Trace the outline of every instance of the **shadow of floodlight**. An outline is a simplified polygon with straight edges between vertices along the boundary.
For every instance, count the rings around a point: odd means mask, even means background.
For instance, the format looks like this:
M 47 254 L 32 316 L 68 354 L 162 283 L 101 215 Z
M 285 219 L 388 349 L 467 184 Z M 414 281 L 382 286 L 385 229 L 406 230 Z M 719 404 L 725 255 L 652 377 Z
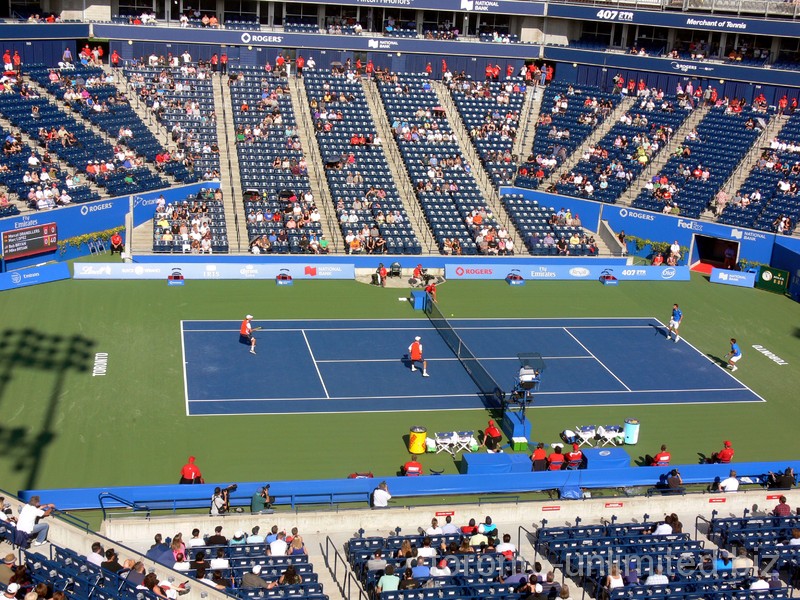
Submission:
M 0 424 L 0 456 L 11 460 L 15 472 L 27 472 L 26 488 L 31 489 L 35 485 L 46 450 L 57 436 L 52 427 L 59 399 L 62 393 L 66 376 L 71 372 L 87 372 L 91 370 L 93 341 L 80 335 L 65 336 L 49 334 L 32 328 L 13 329 L 9 327 L 0 333 L 0 405 L 6 414 L 12 409 L 7 405 L 12 401 L 6 397 L 8 387 L 17 373 L 29 369 L 55 375 L 50 391 L 40 398 L 30 397 L 13 399 L 18 404 L 28 402 L 45 404 L 45 414 L 36 432 L 34 426 L 8 427 Z

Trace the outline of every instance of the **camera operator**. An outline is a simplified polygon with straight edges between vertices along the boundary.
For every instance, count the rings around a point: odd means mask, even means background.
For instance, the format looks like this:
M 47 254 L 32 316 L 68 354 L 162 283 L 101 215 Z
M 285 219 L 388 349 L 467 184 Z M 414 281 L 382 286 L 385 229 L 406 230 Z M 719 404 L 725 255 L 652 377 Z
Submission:
M 230 494 L 238 488 L 238 484 L 233 484 L 223 489 L 219 487 L 215 488 L 214 493 L 211 499 L 210 514 L 212 516 L 217 516 L 225 514 L 230 511 Z

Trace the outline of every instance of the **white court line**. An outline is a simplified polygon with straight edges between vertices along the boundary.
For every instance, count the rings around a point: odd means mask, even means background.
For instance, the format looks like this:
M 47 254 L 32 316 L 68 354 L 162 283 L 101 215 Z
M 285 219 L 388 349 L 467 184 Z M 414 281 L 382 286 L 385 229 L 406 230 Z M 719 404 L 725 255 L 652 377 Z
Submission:
M 483 396 L 477 392 L 473 394 L 439 394 L 411 395 L 369 396 L 307 397 L 267 398 L 235 398 L 201 399 L 191 400 L 191 402 L 201 403 L 220 402 L 276 402 L 293 401 L 354 400 L 365 401 L 387 399 L 417 399 L 440 398 L 471 398 Z M 626 391 L 616 390 L 561 391 L 545 392 L 537 392 L 536 396 L 592 395 L 597 394 L 613 394 L 617 395 L 636 394 L 674 394 L 678 392 L 722 392 L 751 391 L 745 387 L 737 388 L 703 388 L 679 390 L 630 390 Z M 738 402 L 757 402 L 754 400 L 743 400 Z M 710 402 L 696 402 L 700 404 L 707 404 Z M 597 405 L 601 406 L 615 406 L 613 405 Z
M 184 330 L 183 326 L 184 322 L 182 319 L 180 322 L 182 361 L 182 365 L 184 389 L 185 404 L 186 416 L 190 416 L 189 409 L 188 386 L 187 363 L 186 358 L 185 343 Z
M 544 321 L 553 320 L 568 321 L 591 320 L 658 320 L 651 316 L 638 317 L 634 316 L 621 316 L 619 317 L 485 317 L 453 317 L 459 320 L 476 321 L 510 321 L 539 320 Z M 350 321 L 358 322 L 363 321 L 429 321 L 425 318 L 353 318 L 339 319 L 331 318 L 307 319 L 296 318 L 292 319 L 255 319 L 259 321 L 267 320 L 277 322 L 317 322 Z M 220 319 L 193 319 L 186 322 L 214 322 L 221 323 L 232 322 L 236 323 L 241 322 L 241 319 L 228 320 Z
M 321 359 L 316 361 L 319 363 L 363 363 L 402 362 L 403 359 L 399 358 L 371 359 Z M 546 356 L 541 358 L 547 360 L 572 359 L 593 359 L 588 355 L 582 355 L 580 356 Z M 512 357 L 475 357 L 480 361 L 498 361 L 519 360 L 518 356 Z M 444 357 L 442 358 L 426 358 L 425 360 L 429 362 L 450 362 L 459 361 L 458 357 Z
M 629 387 L 617 376 L 601 361 L 582 343 L 564 326 L 564 331 L 571 337 L 587 352 L 610 374 L 628 391 L 631 391 Z
M 271 332 L 324 331 L 338 332 L 345 331 L 385 331 L 389 332 L 396 331 L 419 331 L 420 326 L 413 327 L 371 327 L 311 328 L 307 327 L 287 328 L 262 328 L 258 331 Z M 495 326 L 481 327 L 461 326 L 457 325 L 453 328 L 458 331 L 465 330 L 489 331 L 506 330 L 562 330 L 565 326 Z M 616 326 L 612 325 L 600 326 L 569 326 L 570 329 L 652 329 L 655 325 L 634 325 Z M 188 329 L 187 332 L 235 332 L 239 329 Z M 433 327 L 424 327 L 428 330 Z
M 304 330 L 301 330 L 302 334 L 307 346 L 310 355 L 314 364 L 314 367 L 318 375 L 320 382 L 325 393 L 326 398 L 330 398 L 329 394 L 315 358 L 308 339 L 307 338 Z
M 681 337 L 681 340 L 697 353 L 699 354 L 709 362 L 720 369 L 720 365 L 710 357 L 701 351 L 683 337 Z M 767 402 L 764 398 L 739 380 L 726 368 L 722 370 L 733 380 L 741 385 L 757 397 L 761 402 Z M 663 328 L 667 329 L 666 325 L 658 319 L 654 318 Z
M 302 411 L 282 413 L 274 412 L 265 413 L 261 412 L 255 413 L 216 413 L 189 415 L 194 418 L 203 417 L 267 415 L 276 416 L 294 416 L 304 414 L 320 415 L 325 414 L 354 414 L 377 413 L 398 413 L 397 409 L 393 408 L 384 410 L 372 407 L 367 411 L 352 410 L 336 411 Z M 582 404 L 537 406 L 536 409 L 570 409 L 608 407 L 665 406 L 676 407 L 676 402 L 651 402 L 649 403 Z M 472 407 L 442 408 L 416 408 L 412 410 L 404 411 L 404 413 L 419 412 L 486 411 L 486 405 Z M 741 403 L 752 403 L 767 402 L 763 400 L 742 400 L 718 402 L 705 402 L 699 401 L 681 402 L 680 405 L 699 405 Z

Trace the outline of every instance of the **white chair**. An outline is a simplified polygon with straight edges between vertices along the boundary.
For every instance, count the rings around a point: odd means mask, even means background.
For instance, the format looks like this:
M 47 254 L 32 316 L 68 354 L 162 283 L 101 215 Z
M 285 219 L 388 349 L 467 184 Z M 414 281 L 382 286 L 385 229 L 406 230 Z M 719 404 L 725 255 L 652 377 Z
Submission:
M 435 435 L 436 449 L 437 454 L 444 451 L 454 456 L 455 452 L 455 448 L 458 442 L 458 436 L 456 432 L 437 432 Z
M 598 446 L 605 446 L 609 445 L 616 446 L 620 443 L 623 433 L 623 429 L 621 426 L 611 425 L 597 427 L 597 436 L 599 437 Z
M 472 450 L 474 431 L 458 431 L 460 432 L 455 432 L 455 436 L 457 436 L 454 446 L 454 453 L 462 452 L 464 451 L 471 452 Z
M 579 445 L 582 446 L 586 445 L 593 447 L 593 442 L 597 435 L 598 431 L 596 426 L 592 425 L 585 426 L 576 426 L 576 434 L 580 441 Z

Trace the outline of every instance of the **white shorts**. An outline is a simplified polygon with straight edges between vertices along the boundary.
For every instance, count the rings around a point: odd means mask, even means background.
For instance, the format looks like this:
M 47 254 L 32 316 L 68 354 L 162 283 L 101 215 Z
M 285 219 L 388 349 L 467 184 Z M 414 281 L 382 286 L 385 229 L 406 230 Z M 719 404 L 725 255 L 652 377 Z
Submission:
M 735 363 L 739 361 L 742 357 L 741 353 L 740 355 L 736 356 L 731 356 L 729 360 L 731 362 Z
M 676 321 L 672 319 L 671 319 L 669 323 L 669 328 L 672 329 L 676 330 L 678 329 L 680 325 L 680 321 Z

